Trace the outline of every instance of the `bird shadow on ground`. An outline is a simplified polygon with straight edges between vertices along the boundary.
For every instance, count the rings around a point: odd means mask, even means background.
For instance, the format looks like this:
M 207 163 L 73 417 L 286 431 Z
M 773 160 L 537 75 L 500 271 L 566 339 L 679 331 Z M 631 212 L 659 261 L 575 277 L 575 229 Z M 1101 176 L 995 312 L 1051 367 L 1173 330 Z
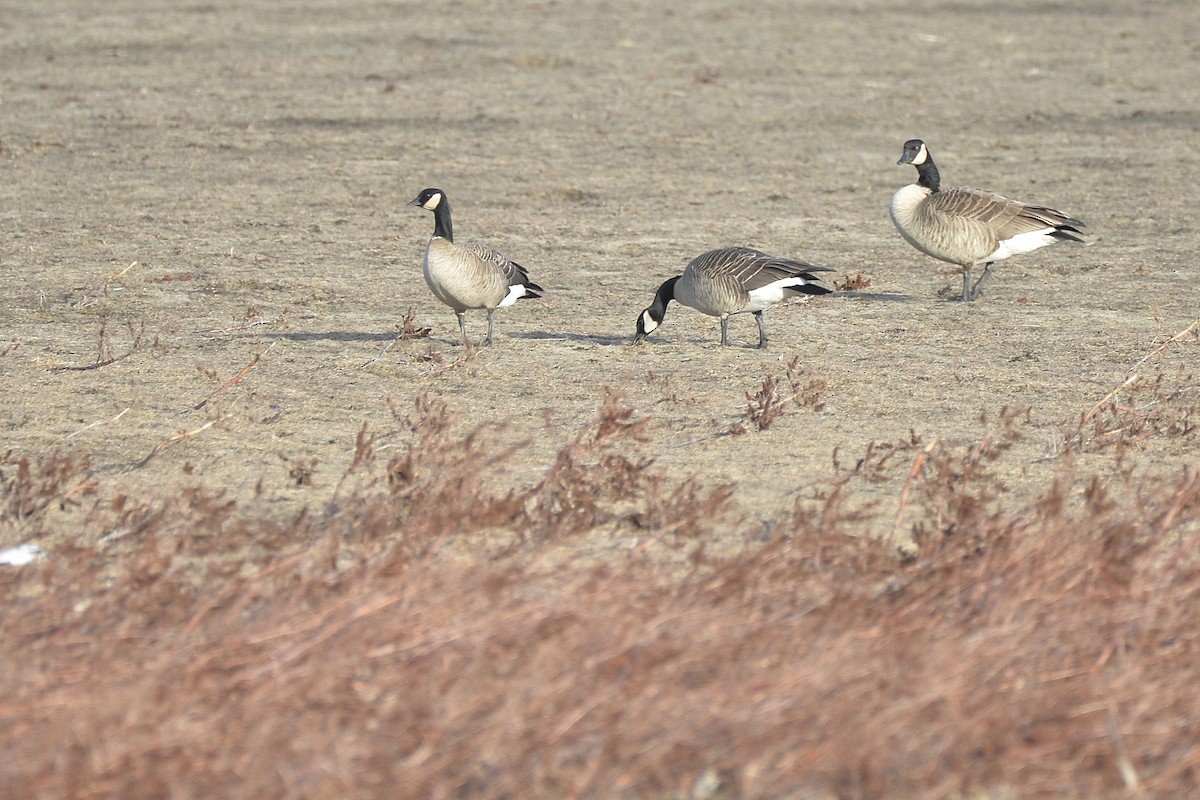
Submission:
M 396 339 L 398 334 L 394 331 L 377 333 L 354 331 L 327 331 L 323 332 L 267 332 L 263 333 L 241 332 L 237 335 L 244 337 L 272 339 L 280 339 L 299 342 L 328 340 L 352 342 L 363 341 L 385 341 Z
M 531 340 L 551 340 L 585 342 L 606 346 L 612 346 L 626 344 L 631 341 L 631 337 L 625 336 L 603 335 L 537 331 L 509 333 L 505 337 Z
M 903 302 L 911 302 L 915 299 L 909 295 L 897 293 L 879 292 L 839 291 L 832 295 L 834 297 L 876 301 Z

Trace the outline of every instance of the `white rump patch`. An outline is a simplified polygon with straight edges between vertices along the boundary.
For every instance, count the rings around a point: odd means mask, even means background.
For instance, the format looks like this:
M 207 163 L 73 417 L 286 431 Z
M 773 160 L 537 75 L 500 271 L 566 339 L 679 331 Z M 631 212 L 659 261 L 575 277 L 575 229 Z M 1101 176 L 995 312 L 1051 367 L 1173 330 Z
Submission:
M 748 303 L 736 313 L 750 313 L 765 310 L 781 303 L 789 297 L 786 289 L 796 289 L 810 283 L 801 277 L 789 277 L 750 291 Z
M 501 308 L 510 306 L 526 294 L 526 287 L 522 284 L 509 285 L 507 294 L 496 307 Z
M 1041 230 L 1023 233 L 1006 240 L 1000 242 L 997 250 L 982 261 L 997 261 L 1005 259 L 1011 256 L 1029 252 L 1054 243 L 1056 239 L 1051 236 L 1055 229 L 1050 227 Z

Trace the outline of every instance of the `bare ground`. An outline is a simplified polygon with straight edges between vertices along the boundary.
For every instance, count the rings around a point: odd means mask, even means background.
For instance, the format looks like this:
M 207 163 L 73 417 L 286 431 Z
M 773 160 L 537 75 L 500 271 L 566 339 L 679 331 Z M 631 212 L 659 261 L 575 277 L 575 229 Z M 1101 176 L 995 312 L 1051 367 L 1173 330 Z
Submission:
M 882 442 L 901 448 L 905 468 L 856 487 L 855 504 L 870 509 L 852 532 L 890 538 L 913 554 L 904 490 L 908 465 L 935 442 L 963 449 L 1009 424 L 1021 430 L 995 463 L 1002 509 L 1026 509 L 1069 461 L 1079 484 L 1126 475 L 1166 485 L 1194 463 L 1196 336 L 1186 334 L 1200 308 L 1196 284 L 1200 23 L 1190 2 L 1004 3 L 694 3 L 669 7 L 632 3 L 347 3 L 41 3 L 7 11 L 0 25 L 4 245 L 0 251 L 0 416 L 8 465 L 69 451 L 92 459 L 86 504 L 50 509 L 54 524 L 5 517 L 0 547 L 37 539 L 48 551 L 105 552 L 78 516 L 118 497 L 156 499 L 199 486 L 234 502 L 238 515 L 280 522 L 330 505 L 355 457 L 360 430 L 399 452 L 414 435 L 403 420 L 422 394 L 443 400 L 463 432 L 484 423 L 521 448 L 488 483 L 522 490 L 537 482 L 613 389 L 652 424 L 638 450 L 671 480 L 732 486 L 733 521 L 710 545 L 735 548 L 802 502 L 824 499 L 829 482 Z M 894 165 L 904 139 L 927 140 L 947 180 L 1057 207 L 1088 222 L 1088 244 L 1058 246 L 1000 264 L 981 302 L 951 301 L 958 277 L 904 244 L 887 219 L 887 200 L 914 172 Z M 628 346 L 635 319 L 659 283 L 704 249 L 744 244 L 834 267 L 837 282 L 861 276 L 862 288 L 767 312 L 772 347 L 758 352 L 752 319 L 733 319 L 731 348 L 717 347 L 718 322 L 675 306 L 648 344 Z M 431 218 L 403 204 L 427 185 L 449 193 L 460 239 L 486 241 L 527 266 L 546 296 L 498 313 L 496 346 L 466 354 L 451 312 L 431 297 L 419 273 Z M 788 366 L 815 400 L 790 403 L 767 430 L 731 434 L 766 377 L 786 378 Z M 617 525 L 588 538 L 601 560 L 640 542 L 638 531 Z M 1153 382 L 1162 374 L 1176 417 L 1132 430 L 1168 402 Z M 393 342 L 406 316 L 431 335 Z

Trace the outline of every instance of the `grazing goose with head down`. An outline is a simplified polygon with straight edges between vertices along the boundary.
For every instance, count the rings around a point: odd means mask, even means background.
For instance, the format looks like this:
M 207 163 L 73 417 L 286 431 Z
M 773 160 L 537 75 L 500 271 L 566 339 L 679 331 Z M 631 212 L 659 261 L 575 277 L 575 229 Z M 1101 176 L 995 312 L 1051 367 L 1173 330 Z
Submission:
M 487 335 L 482 344 L 491 345 L 493 340 L 493 314 L 496 308 L 508 307 L 520 299 L 541 297 L 542 288 L 531 281 L 525 268 L 508 259 L 491 247 L 480 244 L 458 244 L 454 243 L 450 205 L 443 190 L 428 187 L 407 204 L 433 211 L 435 222 L 434 232 L 426 250 L 424 260 L 424 277 L 435 297 L 455 311 L 464 343 L 469 346 L 464 319 L 465 310 L 485 309 L 487 313 Z
M 986 191 L 959 187 L 942 189 L 938 170 L 923 140 L 913 139 L 905 143 L 898 165 L 911 164 L 918 170 L 918 181 L 895 192 L 888 209 L 892 220 L 904 239 L 923 253 L 961 267 L 963 276 L 962 301 L 977 299 L 995 261 L 1035 250 L 1061 240 L 1084 241 L 1077 236 L 1085 224 L 1054 209 L 1029 205 Z M 985 267 L 977 282 L 971 283 L 971 269 L 981 264 Z
M 759 325 L 759 348 L 766 347 L 767 341 L 763 312 L 791 297 L 828 294 L 831 290 L 816 283 L 819 278 L 813 273 L 833 271 L 827 267 L 814 266 L 805 262 L 774 256 L 751 248 L 727 247 L 703 253 L 689 263 L 681 275 L 668 279 L 657 290 L 653 303 L 638 316 L 634 342 L 641 342 L 663 322 L 668 303 L 673 300 L 721 320 L 721 345 L 728 345 L 728 319 L 731 314 L 753 313 Z

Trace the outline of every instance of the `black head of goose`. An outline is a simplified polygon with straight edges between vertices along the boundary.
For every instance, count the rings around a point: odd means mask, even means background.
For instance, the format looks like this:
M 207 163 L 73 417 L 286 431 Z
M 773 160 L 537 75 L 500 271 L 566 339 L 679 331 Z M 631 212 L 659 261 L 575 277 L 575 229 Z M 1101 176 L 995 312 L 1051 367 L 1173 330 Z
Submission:
M 919 138 L 905 143 L 898 165 L 911 164 L 918 170 L 918 180 L 894 193 L 889 208 L 891 219 L 905 240 L 921 252 L 960 267 L 963 275 L 962 301 L 976 300 L 995 262 L 1065 240 L 1081 242 L 1079 236 L 1084 223 L 1052 208 L 1029 205 L 988 191 L 958 187 L 942 189 L 938 170 L 926 144 Z M 971 271 L 980 264 L 985 269 L 977 282 L 971 284 Z
M 661 325 L 664 320 L 668 303 L 673 300 L 721 320 L 721 345 L 728 345 L 728 317 L 734 314 L 753 313 L 758 324 L 760 348 L 767 346 L 767 335 L 763 315 L 764 311 L 792 297 L 827 294 L 831 290 L 819 284 L 816 273 L 833 271 L 827 267 L 816 266 L 802 261 L 775 256 L 747 247 L 726 247 L 703 253 L 692 260 L 680 275 L 666 280 L 657 290 L 653 303 L 640 314 L 637 320 L 634 342 L 640 342 Z
M 434 231 L 425 252 L 423 269 L 426 282 L 436 298 L 455 311 L 464 343 L 468 344 L 464 315 L 467 310 L 486 309 L 488 327 L 484 345 L 490 345 L 493 340 L 493 314 L 495 309 L 510 306 L 519 299 L 541 297 L 542 288 L 531 281 L 525 268 L 485 244 L 455 244 L 449 200 L 443 190 L 428 187 L 407 204 L 432 211 L 435 223 Z

